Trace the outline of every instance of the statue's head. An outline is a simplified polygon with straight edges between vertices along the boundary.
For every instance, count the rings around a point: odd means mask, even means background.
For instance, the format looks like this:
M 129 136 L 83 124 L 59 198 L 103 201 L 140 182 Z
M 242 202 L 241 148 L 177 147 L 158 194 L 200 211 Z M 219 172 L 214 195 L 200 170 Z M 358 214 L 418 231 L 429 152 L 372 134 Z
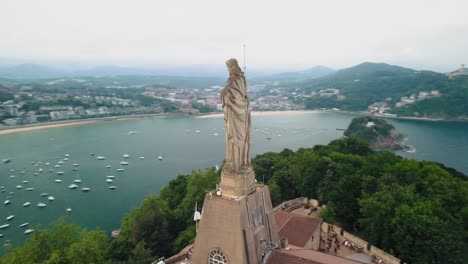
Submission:
M 226 65 L 231 75 L 232 74 L 241 74 L 242 72 L 241 68 L 239 67 L 238 62 L 235 58 L 232 58 L 226 61 Z

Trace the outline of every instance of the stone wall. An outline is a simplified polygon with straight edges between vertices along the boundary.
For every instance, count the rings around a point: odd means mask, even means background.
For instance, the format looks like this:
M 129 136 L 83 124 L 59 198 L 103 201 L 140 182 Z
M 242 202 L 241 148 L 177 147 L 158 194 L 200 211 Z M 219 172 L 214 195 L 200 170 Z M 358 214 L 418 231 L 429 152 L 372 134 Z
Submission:
M 338 238 L 342 240 L 346 239 L 356 245 L 360 248 L 362 248 L 362 252 L 370 256 L 374 255 L 384 261 L 385 264 L 399 264 L 401 263 L 400 259 L 399 259 L 380 249 L 370 244 L 366 241 L 352 234 L 347 232 L 338 226 L 329 224 L 323 221 L 321 229 L 323 233 L 327 233 L 329 229 L 330 230 L 337 234 Z

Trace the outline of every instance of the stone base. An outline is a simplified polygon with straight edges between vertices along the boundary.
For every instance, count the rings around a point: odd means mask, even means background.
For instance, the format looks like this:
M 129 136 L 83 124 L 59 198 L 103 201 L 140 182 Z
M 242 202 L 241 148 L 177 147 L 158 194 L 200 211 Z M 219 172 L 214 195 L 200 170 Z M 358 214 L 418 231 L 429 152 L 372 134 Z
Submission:
M 194 264 L 208 264 L 210 253 L 216 250 L 220 251 L 226 257 L 228 264 L 254 264 L 261 263 L 263 255 L 267 247 L 279 243 L 279 237 L 273 212 L 269 191 L 267 186 L 256 188 L 251 194 L 239 197 L 207 195 L 205 197 L 202 213 L 202 218 L 199 225 L 198 231 L 194 245 L 192 257 L 190 261 Z
M 233 173 L 223 170 L 221 174 L 221 179 L 220 186 L 222 189 L 223 195 L 234 196 L 241 196 L 250 194 L 254 192 L 256 188 L 254 169 L 250 168 L 243 173 L 237 172 Z

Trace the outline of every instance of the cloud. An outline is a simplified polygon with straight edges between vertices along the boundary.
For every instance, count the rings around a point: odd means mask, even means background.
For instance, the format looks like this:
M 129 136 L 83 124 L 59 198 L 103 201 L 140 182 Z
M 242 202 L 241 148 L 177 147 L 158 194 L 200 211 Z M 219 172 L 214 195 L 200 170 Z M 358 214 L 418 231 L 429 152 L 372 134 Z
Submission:
M 468 64 L 466 49 L 468 21 L 466 17 L 468 2 L 455 0 L 437 1 L 425 0 L 404 1 L 400 0 L 388 1 L 362 0 L 349 1 L 327 0 L 315 0 L 277 1 L 273 0 L 239 1 L 209 0 L 187 1 L 176 0 L 172 1 L 144 0 L 129 1 L 113 0 L 41 0 L 3 0 L 0 12 L 0 55 L 8 57 L 27 57 L 52 59 L 118 61 L 141 61 L 145 63 L 196 64 L 206 63 L 211 64 L 222 62 L 229 57 L 242 57 L 242 46 L 246 43 L 249 64 L 253 66 L 267 66 L 278 65 L 294 67 L 309 67 L 318 63 L 335 67 L 345 67 L 365 61 L 401 62 L 426 68 L 444 68 L 464 62 Z

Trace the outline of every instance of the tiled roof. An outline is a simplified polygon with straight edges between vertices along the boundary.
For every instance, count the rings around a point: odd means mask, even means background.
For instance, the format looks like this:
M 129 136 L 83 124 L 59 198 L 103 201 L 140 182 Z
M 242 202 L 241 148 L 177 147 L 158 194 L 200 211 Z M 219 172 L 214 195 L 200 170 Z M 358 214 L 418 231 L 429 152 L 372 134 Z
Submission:
M 360 262 L 339 257 L 312 250 L 300 249 L 278 249 L 273 251 L 266 261 L 266 264 L 363 264 Z
M 287 223 L 291 218 L 292 216 L 288 213 L 282 211 L 278 211 L 274 214 L 276 222 L 276 223 L 278 230 L 278 231 L 282 229 Z
M 313 217 L 297 215 L 291 213 L 287 213 L 280 211 L 275 212 L 275 217 L 280 237 L 284 237 L 288 238 L 289 244 L 301 247 L 304 247 L 310 239 L 317 228 L 320 228 L 321 220 Z

